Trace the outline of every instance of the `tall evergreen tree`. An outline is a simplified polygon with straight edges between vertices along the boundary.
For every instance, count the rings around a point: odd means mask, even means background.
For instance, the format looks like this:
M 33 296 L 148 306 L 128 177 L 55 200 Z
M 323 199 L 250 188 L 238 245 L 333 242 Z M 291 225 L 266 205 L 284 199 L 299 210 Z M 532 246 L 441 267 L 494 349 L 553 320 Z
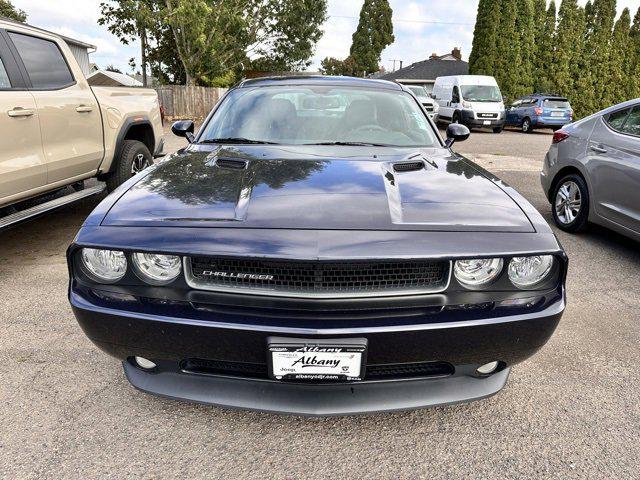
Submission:
M 628 90 L 628 86 L 627 79 L 631 72 L 631 53 L 630 49 L 631 41 L 630 31 L 631 25 L 631 18 L 629 9 L 625 8 L 614 27 L 609 62 L 609 80 L 607 84 L 606 94 L 608 101 L 612 104 L 618 103 L 631 99 L 631 94 Z
M 495 61 L 493 67 L 493 75 L 500 86 L 502 92 L 508 101 L 513 100 L 517 95 L 520 90 L 519 85 L 521 81 L 520 75 L 521 69 L 521 51 L 519 39 L 520 37 L 517 30 L 517 19 L 518 13 L 516 1 L 508 0 L 504 0 L 501 5 L 500 33 L 496 42 L 495 57 Z
M 551 0 L 551 3 L 546 11 L 544 25 L 536 30 L 535 54 L 533 62 L 534 82 L 534 90 L 542 92 L 550 92 L 554 90 L 555 62 L 555 44 L 556 20 L 556 7 L 555 0 Z M 539 7 L 543 9 L 546 5 L 546 0 L 535 0 L 538 2 L 534 7 L 537 12 Z
M 580 71 L 581 65 L 580 61 L 584 47 L 585 27 L 585 12 L 578 4 L 577 0 L 562 0 L 558 14 L 558 24 L 555 37 L 555 53 L 553 63 L 552 89 L 558 93 L 569 97 L 576 109 L 576 100 L 574 100 L 575 94 L 578 90 L 578 79 L 581 78 Z
M 519 79 L 512 92 L 513 98 L 532 93 L 534 88 L 533 81 L 533 65 L 535 54 L 535 30 L 536 26 L 534 22 L 535 18 L 533 0 L 516 0 L 516 7 L 517 14 L 516 19 L 516 30 L 518 35 L 515 40 L 519 43 L 519 52 L 520 58 L 518 68 L 515 74 Z
M 495 73 L 496 53 L 496 43 L 500 32 L 501 0 L 480 0 L 479 2 L 474 33 L 472 48 L 469 60 L 469 70 L 471 74 L 480 74 L 492 75 Z M 544 2 L 546 0 L 538 0 Z
M 640 98 L 640 83 L 638 80 L 640 77 L 640 9 L 639 7 L 630 30 L 630 72 L 627 81 L 627 90 L 629 98 Z
M 379 64 L 382 51 L 395 40 L 393 32 L 392 16 L 393 12 L 387 0 L 365 0 L 360 12 L 359 23 L 355 33 L 353 34 L 350 54 L 353 58 L 359 70 L 367 74 L 375 72 L 379 70 Z

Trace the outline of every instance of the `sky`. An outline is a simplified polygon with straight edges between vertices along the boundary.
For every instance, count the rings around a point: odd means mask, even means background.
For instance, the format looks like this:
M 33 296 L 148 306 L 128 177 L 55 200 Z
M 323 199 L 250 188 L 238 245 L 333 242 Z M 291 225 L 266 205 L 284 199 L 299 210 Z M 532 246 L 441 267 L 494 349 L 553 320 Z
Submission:
M 440 55 L 451 52 L 454 47 L 460 47 L 465 60 L 470 52 L 478 0 L 389 0 L 393 11 L 394 33 L 397 40 L 382 53 L 380 64 L 388 71 L 393 70 L 393 60 L 404 62 L 404 66 L 427 58 L 434 52 Z M 16 7 L 26 11 L 29 23 L 97 46 L 97 51 L 91 54 L 91 60 L 102 68 L 112 64 L 126 73 L 130 71 L 128 60 L 134 56 L 139 64 L 140 47 L 137 42 L 124 46 L 103 27 L 96 23 L 100 15 L 99 5 L 102 0 L 11 0 Z M 364 0 L 328 0 L 328 21 L 323 25 L 324 35 L 317 46 L 312 65 L 308 70 L 317 70 L 322 59 L 328 56 L 344 58 L 348 55 L 351 42 L 351 37 L 357 26 L 359 12 Z M 619 12 L 625 7 L 629 7 L 633 15 L 640 5 L 640 0 L 618 0 Z M 583 5 L 587 0 L 579 0 Z

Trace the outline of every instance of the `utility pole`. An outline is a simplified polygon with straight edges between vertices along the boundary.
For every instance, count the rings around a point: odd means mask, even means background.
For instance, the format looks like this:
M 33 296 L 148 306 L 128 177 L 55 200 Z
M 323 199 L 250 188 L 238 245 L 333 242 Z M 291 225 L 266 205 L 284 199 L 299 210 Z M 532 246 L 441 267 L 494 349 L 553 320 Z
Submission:
M 146 31 L 144 27 L 140 29 L 141 47 L 141 53 L 142 75 L 142 79 L 143 87 L 147 87 L 147 70 L 146 47 Z

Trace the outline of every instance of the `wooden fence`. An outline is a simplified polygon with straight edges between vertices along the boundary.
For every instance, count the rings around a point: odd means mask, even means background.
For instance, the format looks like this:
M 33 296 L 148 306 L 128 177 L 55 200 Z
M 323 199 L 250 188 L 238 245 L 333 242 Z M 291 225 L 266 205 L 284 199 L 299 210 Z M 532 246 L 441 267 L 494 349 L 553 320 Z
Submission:
M 154 87 L 158 94 L 160 104 L 164 107 L 165 113 L 165 117 L 170 120 L 177 119 L 187 119 L 202 120 L 206 116 L 221 97 L 226 91 L 226 89 L 220 88 L 213 88 L 194 86 L 188 86 L 171 85 Z

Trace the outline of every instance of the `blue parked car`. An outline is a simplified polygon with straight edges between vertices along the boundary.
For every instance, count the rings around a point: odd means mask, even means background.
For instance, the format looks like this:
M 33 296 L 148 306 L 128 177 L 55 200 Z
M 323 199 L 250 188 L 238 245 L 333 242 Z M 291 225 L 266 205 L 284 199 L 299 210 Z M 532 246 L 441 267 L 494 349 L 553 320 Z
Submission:
M 553 94 L 547 94 L 537 93 L 529 96 L 522 97 L 513 102 L 507 109 L 506 118 L 506 126 L 513 126 L 521 128 L 523 132 L 527 133 L 531 132 L 534 128 L 550 128 L 556 131 L 560 129 L 565 125 L 572 122 L 573 118 L 573 111 L 569 102 L 566 98 Z

